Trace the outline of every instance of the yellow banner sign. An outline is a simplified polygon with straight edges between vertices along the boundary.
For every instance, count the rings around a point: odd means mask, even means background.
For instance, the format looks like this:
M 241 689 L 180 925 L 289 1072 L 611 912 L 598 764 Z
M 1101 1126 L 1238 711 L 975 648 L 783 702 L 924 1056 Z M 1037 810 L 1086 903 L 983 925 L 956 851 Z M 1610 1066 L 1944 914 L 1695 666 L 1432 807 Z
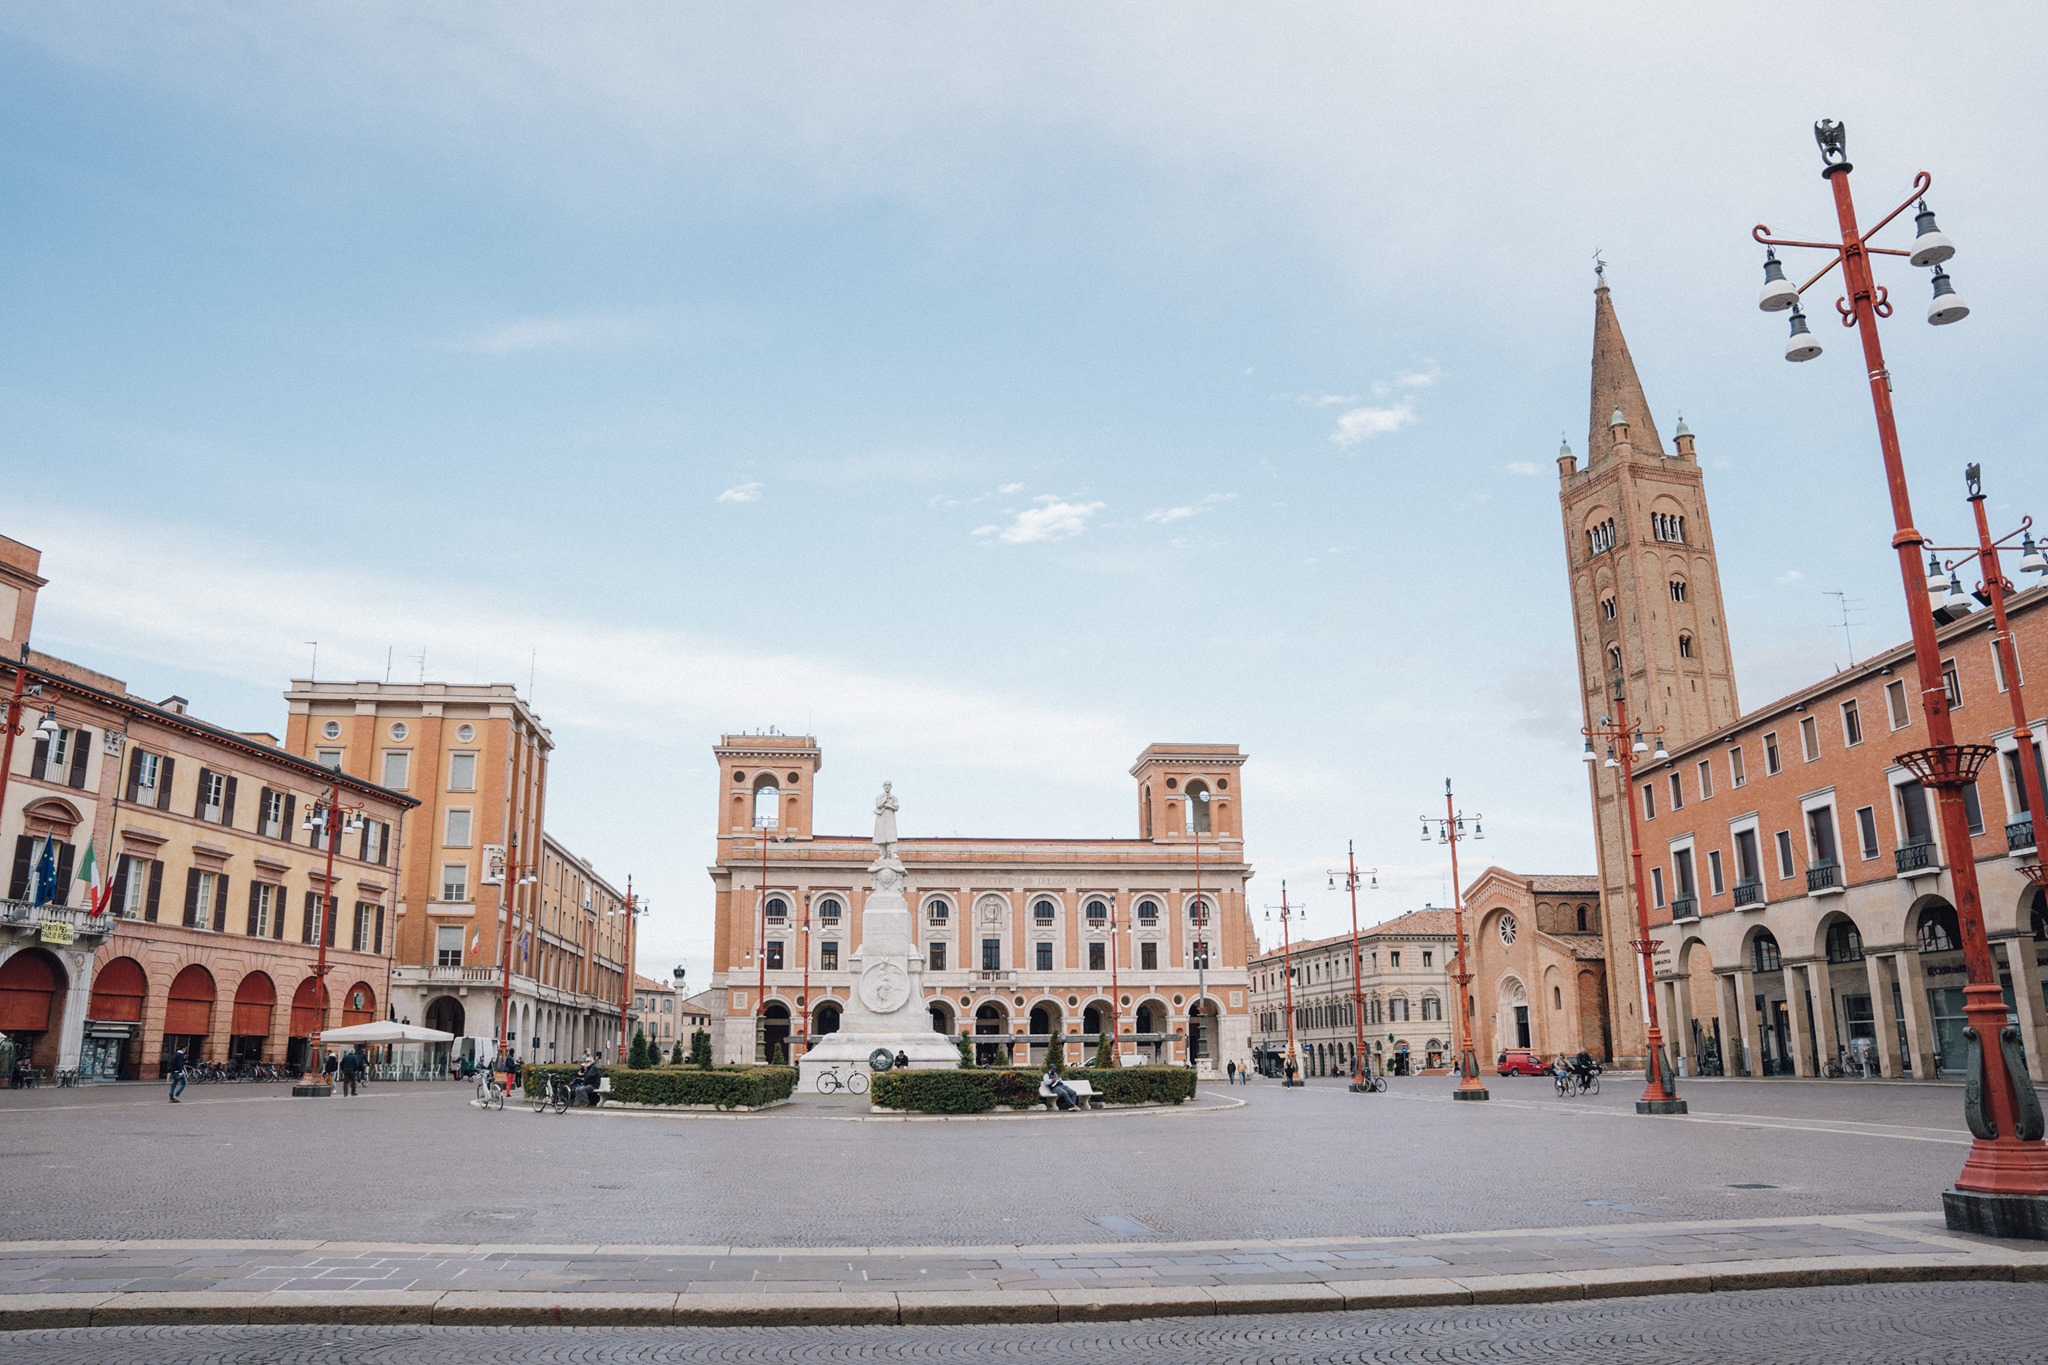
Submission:
M 47 944 L 70 945 L 75 941 L 75 931 L 72 925 L 66 922 L 50 920 L 41 924 L 40 941 Z

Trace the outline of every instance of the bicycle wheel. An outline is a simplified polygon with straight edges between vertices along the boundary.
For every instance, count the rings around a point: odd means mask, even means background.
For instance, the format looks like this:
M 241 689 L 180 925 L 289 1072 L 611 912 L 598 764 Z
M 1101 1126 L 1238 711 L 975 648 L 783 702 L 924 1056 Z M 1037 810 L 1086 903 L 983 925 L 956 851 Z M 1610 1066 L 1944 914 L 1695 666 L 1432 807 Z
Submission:
M 817 1090 L 821 1093 L 832 1093 L 838 1089 L 840 1083 L 836 1072 L 829 1070 L 818 1073 L 816 1084 Z
M 866 1093 L 870 1088 L 868 1078 L 856 1070 L 850 1077 L 847 1084 L 847 1089 L 854 1094 Z
M 550 1098 L 551 1106 L 556 1114 L 564 1114 L 569 1106 L 569 1092 L 565 1087 L 555 1086 L 550 1088 Z
M 551 1086 L 544 1081 L 542 1087 L 531 1093 L 528 1100 L 531 1109 L 536 1114 L 544 1112 L 549 1102 Z
M 1593 1094 L 1598 1094 L 1600 1089 L 1600 1078 L 1596 1072 L 1587 1082 L 1587 1092 Z
M 498 1111 L 502 1111 L 505 1107 L 507 1098 L 505 1089 L 494 1085 L 492 1089 L 491 1107 Z

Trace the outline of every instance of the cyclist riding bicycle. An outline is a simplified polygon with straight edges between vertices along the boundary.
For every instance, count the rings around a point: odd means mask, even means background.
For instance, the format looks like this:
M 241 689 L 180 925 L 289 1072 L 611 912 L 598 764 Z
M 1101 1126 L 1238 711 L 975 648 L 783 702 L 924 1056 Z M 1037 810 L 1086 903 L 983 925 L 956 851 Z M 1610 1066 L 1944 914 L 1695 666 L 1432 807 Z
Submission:
M 1573 1059 L 1571 1069 L 1582 1085 L 1589 1083 L 1599 1068 L 1588 1052 L 1582 1048 Z

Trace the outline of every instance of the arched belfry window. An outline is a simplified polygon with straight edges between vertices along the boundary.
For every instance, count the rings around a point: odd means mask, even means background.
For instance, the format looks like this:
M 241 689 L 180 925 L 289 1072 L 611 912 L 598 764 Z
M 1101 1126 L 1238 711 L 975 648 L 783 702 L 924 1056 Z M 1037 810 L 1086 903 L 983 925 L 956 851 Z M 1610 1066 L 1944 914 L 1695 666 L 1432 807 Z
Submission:
M 1688 633 L 1681 633 L 1678 638 L 1678 650 L 1680 658 L 1693 658 L 1693 636 Z
M 773 774 L 764 773 L 756 778 L 754 786 L 753 824 L 756 829 L 773 829 L 779 824 L 780 792 Z
M 1604 620 L 1615 620 L 1618 613 L 1617 600 L 1613 595 L 1603 597 L 1600 601 L 1600 609 Z
M 1205 783 L 1195 780 L 1188 783 L 1185 788 L 1187 811 L 1187 833 L 1209 833 L 1212 828 L 1209 790 Z
M 1674 602 L 1682 603 L 1687 600 L 1687 583 L 1681 579 L 1672 579 L 1669 583 L 1669 587 L 1671 598 Z

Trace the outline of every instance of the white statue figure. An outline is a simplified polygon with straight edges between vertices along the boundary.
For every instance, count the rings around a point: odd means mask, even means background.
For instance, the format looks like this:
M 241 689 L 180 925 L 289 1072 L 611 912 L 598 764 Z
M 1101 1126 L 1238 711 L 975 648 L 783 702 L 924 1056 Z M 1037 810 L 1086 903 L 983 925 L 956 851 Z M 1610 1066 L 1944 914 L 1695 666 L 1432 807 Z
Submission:
M 892 794 L 892 784 L 885 781 L 883 793 L 877 798 L 875 805 L 876 812 L 874 842 L 882 848 L 885 859 L 895 857 L 895 847 L 898 841 L 896 818 L 899 804 Z

